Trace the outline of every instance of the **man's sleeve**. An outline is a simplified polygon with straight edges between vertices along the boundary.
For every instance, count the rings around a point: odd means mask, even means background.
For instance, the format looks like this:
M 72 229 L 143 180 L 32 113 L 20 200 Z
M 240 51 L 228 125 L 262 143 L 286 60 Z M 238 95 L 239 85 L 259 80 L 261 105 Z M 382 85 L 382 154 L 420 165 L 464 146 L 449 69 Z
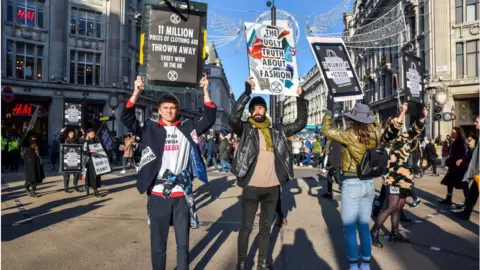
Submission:
M 213 102 L 204 103 L 203 113 L 202 116 L 199 121 L 195 122 L 195 127 L 198 136 L 202 135 L 205 133 L 212 127 L 216 120 L 216 113 L 217 109 L 214 103 Z
M 308 118 L 308 114 L 307 110 L 308 108 L 308 102 L 303 96 L 299 96 L 298 98 L 297 96 L 297 119 L 292 123 L 284 125 L 284 127 L 285 135 L 288 137 L 292 136 L 296 134 L 306 127 Z
M 136 117 L 135 112 L 135 104 L 129 100 L 126 104 L 123 110 L 121 118 L 122 123 L 132 132 L 136 135 L 140 136 L 141 137 L 143 129 L 142 128 Z
M 241 119 L 242 119 L 244 110 L 246 106 L 250 100 L 250 96 L 244 93 L 238 98 L 238 99 L 233 108 L 229 119 L 229 124 L 233 131 L 233 132 L 239 136 L 241 136 L 241 135 L 243 131 L 243 123 Z

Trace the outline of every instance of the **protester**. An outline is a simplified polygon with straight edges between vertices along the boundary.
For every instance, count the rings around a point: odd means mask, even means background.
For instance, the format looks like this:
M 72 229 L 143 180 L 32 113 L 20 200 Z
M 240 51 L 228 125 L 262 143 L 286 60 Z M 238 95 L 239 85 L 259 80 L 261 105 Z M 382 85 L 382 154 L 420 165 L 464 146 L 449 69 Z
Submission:
M 477 202 L 479 195 L 479 179 L 480 175 L 479 170 L 479 146 L 478 139 L 479 141 L 478 133 L 480 129 L 480 117 L 476 117 L 475 125 L 477 133 L 477 136 L 472 135 L 472 137 L 475 141 L 473 150 L 469 152 L 465 158 L 461 160 L 457 160 L 455 165 L 460 166 L 463 164 L 469 164 L 468 169 L 464 177 L 463 176 L 463 181 L 472 181 L 469 191 L 469 196 L 465 203 L 465 207 L 462 211 L 452 213 L 457 217 L 464 220 L 469 220 L 472 212 Z
M 290 124 L 271 127 L 270 119 L 266 117 L 266 103 L 264 99 L 258 96 L 251 99 L 250 95 L 255 86 L 254 78 L 250 76 L 245 84 L 245 92 L 239 97 L 230 117 L 230 125 L 235 134 L 242 138 L 235 155 L 232 167 L 232 171 L 237 178 L 237 185 L 243 189 L 241 206 L 242 210 L 242 220 L 238 237 L 238 260 L 237 269 L 242 270 L 248 269 L 247 259 L 249 238 L 259 203 L 261 208 L 259 231 L 259 253 L 257 269 L 261 270 L 272 269 L 268 260 L 270 237 L 270 231 L 280 191 L 280 186 L 285 184 L 293 178 L 293 164 L 291 154 L 289 150 L 287 138 L 299 132 L 306 126 L 308 101 L 303 98 L 303 91 L 299 85 L 297 92 L 297 120 Z M 249 111 L 251 115 L 246 122 L 241 121 L 244 109 L 249 101 Z
M 300 166 L 300 163 L 303 162 L 303 157 L 301 157 L 300 149 L 301 149 L 303 145 L 299 137 L 295 137 L 293 138 L 292 147 L 292 152 L 294 157 L 294 161 L 296 166 Z
M 56 139 L 59 144 L 67 144 L 65 145 L 73 144 L 77 144 L 79 143 L 77 139 L 76 137 L 75 139 L 75 131 L 72 129 L 67 130 L 65 126 L 58 135 Z M 66 193 L 70 193 L 69 187 L 70 175 L 73 177 L 74 190 L 77 192 L 81 192 L 78 186 L 79 177 L 80 177 L 79 173 L 75 173 L 63 172 L 64 186 L 64 190 Z M 61 152 L 61 156 L 65 155 Z
M 137 190 L 142 194 L 146 192 L 149 196 L 147 208 L 150 222 L 151 257 L 153 270 L 166 269 L 167 242 L 170 224 L 174 226 L 177 249 L 177 270 L 185 270 L 189 268 L 189 227 L 198 228 L 198 222 L 192 192 L 192 181 L 194 177 L 206 182 L 207 180 L 206 170 L 202 160 L 198 145 L 199 141 L 198 137 L 206 133 L 216 120 L 216 108 L 211 100 L 208 88 L 208 80 L 205 74 L 200 83 L 203 89 L 204 99 L 203 116 L 197 121 L 185 120 L 181 122 L 179 118 L 180 108 L 180 102 L 175 95 L 168 93 L 161 96 L 158 105 L 158 112 L 161 118 L 157 121 L 148 121 L 141 127 L 135 115 L 135 105 L 144 88 L 144 84 L 140 76 L 136 78 L 134 91 L 123 111 L 122 121 L 127 128 L 142 139 L 142 152 L 137 183 Z
M 209 167 L 210 163 L 211 160 L 216 170 L 219 170 L 218 167 L 216 155 L 216 153 L 214 153 L 215 143 L 214 135 L 210 134 L 207 134 L 206 138 L 207 142 L 207 152 L 206 157 L 207 155 L 206 164 L 207 168 Z
M 423 169 L 424 174 L 425 172 L 428 168 L 432 167 L 433 176 L 439 176 L 436 171 L 437 161 L 438 156 L 437 152 L 433 143 L 433 139 L 431 138 L 430 138 L 428 143 L 425 147 L 424 153 L 427 163 L 427 164 Z
M 312 166 L 313 148 L 311 138 L 309 137 L 307 137 L 305 144 L 304 150 L 305 154 L 305 159 L 303 163 L 305 165 L 309 167 L 313 167 Z
M 127 169 L 131 166 L 137 168 L 134 158 L 134 149 L 135 137 L 133 136 L 126 136 L 124 140 L 124 145 L 123 147 L 124 151 L 123 156 L 123 170 L 119 173 L 124 174 L 125 174 Z
M 428 113 L 428 109 L 424 106 L 421 118 L 414 123 L 409 130 L 401 133 L 399 132 L 403 125 L 403 121 L 408 108 L 408 104 L 404 103 L 399 114 L 396 118 L 387 120 L 387 127 L 382 136 L 382 140 L 386 143 L 391 144 L 389 165 L 388 166 L 388 174 L 384 176 L 384 182 L 388 195 L 388 204 L 387 208 L 380 212 L 371 231 L 372 239 L 372 245 L 383 249 L 383 245 L 379 238 L 379 232 L 381 227 L 388 217 L 391 216 L 391 232 L 388 239 L 393 242 L 409 242 L 407 238 L 400 234 L 399 229 L 399 224 L 401 220 L 402 210 L 406 202 L 406 198 L 413 188 L 413 175 L 409 160 L 411 154 L 418 145 L 418 137 L 423 131 L 425 124 L 425 119 Z
M 342 206 L 342 214 L 345 242 L 347 246 L 347 255 L 350 265 L 350 269 L 358 269 L 358 255 L 359 255 L 356 232 L 358 230 L 360 238 L 362 265 L 362 269 L 369 269 L 369 265 L 371 256 L 371 240 L 369 230 L 369 223 L 375 191 L 373 183 L 373 179 L 361 181 L 358 177 L 357 170 L 357 165 L 368 149 L 374 148 L 379 144 L 380 134 L 375 128 L 373 124 L 375 120 L 371 115 L 369 107 L 363 104 L 357 103 L 353 109 L 349 112 L 344 114 L 350 121 L 348 129 L 337 129 L 332 127 L 332 112 L 327 110 L 323 118 L 322 125 L 322 129 L 324 136 L 339 143 L 346 148 L 342 152 L 342 167 L 343 176 L 341 200 Z
M 96 175 L 95 170 L 93 163 L 92 154 L 95 153 L 95 150 L 90 149 L 90 145 L 93 144 L 99 143 L 99 141 L 96 137 L 95 129 L 89 128 L 86 133 L 86 137 L 82 143 L 83 153 L 87 160 L 85 166 L 86 171 L 85 178 L 85 193 L 89 196 L 89 188 L 93 189 L 95 197 L 104 197 L 97 191 L 101 186 L 101 177 Z
M 313 157 L 312 155 L 313 161 L 313 163 L 312 163 L 314 167 L 320 169 L 322 151 L 321 142 L 320 144 L 318 136 L 315 136 L 313 140 L 312 147 L 312 151 Z
M 467 156 L 467 148 L 466 141 L 464 133 L 462 129 L 458 127 L 454 127 L 451 132 L 451 135 L 453 139 L 453 142 L 451 146 L 449 158 L 446 162 L 448 169 L 447 173 L 440 184 L 447 186 L 447 195 L 446 199 L 438 201 L 441 204 L 452 205 L 452 201 L 453 189 L 462 189 L 466 200 L 468 197 L 469 191 L 468 182 L 463 182 L 463 177 L 465 173 L 468 168 L 468 164 L 462 163 L 457 164 L 457 161 L 462 160 Z M 456 205 L 459 209 L 463 208 L 464 204 Z
M 52 167 L 51 172 L 54 172 L 56 169 L 56 165 L 58 164 L 60 148 L 60 143 L 57 138 L 61 132 L 54 135 L 54 139 L 52 141 L 52 146 L 51 159 Z
M 230 143 L 227 134 L 223 133 L 220 133 L 220 140 L 221 140 L 219 148 L 219 154 L 220 158 L 221 166 L 220 172 L 225 173 L 231 170 L 231 166 L 229 162 L 230 158 Z
M 40 155 L 37 141 L 37 137 L 34 132 L 29 131 L 23 140 L 22 144 L 24 153 L 25 171 L 25 186 L 27 194 L 31 197 L 38 197 L 36 191 L 37 185 L 41 183 L 45 177 L 44 171 L 42 163 L 40 159 Z

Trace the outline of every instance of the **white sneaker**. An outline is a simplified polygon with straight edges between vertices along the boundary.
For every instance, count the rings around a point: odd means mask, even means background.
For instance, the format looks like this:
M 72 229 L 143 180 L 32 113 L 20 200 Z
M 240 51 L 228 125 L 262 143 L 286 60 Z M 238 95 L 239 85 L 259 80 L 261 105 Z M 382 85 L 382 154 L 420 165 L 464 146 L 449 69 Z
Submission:
M 138 174 L 139 168 L 138 166 L 134 167 L 136 168 L 136 171 Z
M 125 174 L 126 172 L 127 171 L 123 170 L 119 173 L 121 174 Z
M 300 167 L 303 167 L 303 165 L 304 164 L 300 163 Z

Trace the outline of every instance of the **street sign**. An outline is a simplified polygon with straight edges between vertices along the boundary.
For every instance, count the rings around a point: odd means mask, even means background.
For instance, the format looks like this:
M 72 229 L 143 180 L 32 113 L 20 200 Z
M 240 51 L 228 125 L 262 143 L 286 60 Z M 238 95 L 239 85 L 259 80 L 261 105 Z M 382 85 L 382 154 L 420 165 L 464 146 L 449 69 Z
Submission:
M 14 93 L 12 89 L 8 86 L 4 86 L 2 90 L 2 100 L 8 103 L 11 102 L 14 98 Z

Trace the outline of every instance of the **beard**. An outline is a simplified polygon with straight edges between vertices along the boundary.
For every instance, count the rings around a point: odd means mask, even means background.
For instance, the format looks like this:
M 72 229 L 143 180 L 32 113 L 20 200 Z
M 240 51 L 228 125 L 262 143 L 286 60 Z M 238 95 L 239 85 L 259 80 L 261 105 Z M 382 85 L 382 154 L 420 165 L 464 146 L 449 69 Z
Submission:
M 253 118 L 257 123 L 261 123 L 265 121 L 266 120 L 266 116 L 264 115 L 256 114 L 252 116 Z

